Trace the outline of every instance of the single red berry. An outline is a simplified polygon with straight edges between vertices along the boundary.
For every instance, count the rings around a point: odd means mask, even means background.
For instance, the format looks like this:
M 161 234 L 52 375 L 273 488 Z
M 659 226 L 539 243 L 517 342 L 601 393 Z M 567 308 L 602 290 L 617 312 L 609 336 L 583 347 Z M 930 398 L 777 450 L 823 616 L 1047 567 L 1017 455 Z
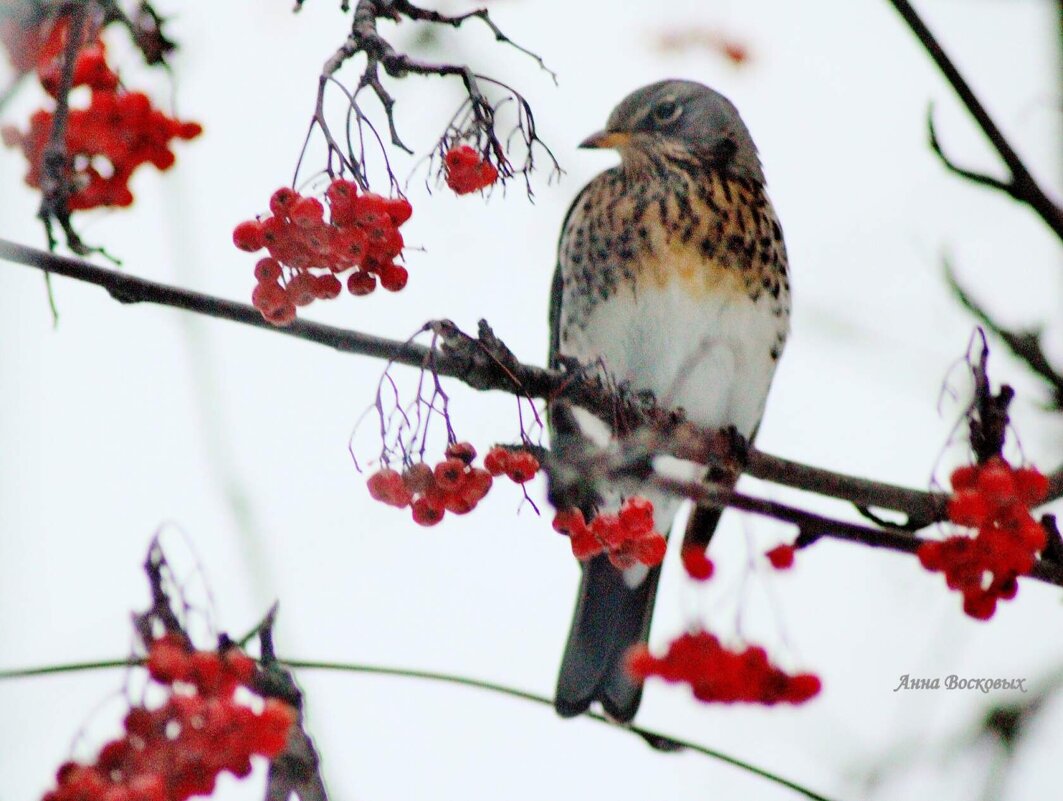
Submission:
M 175 681 L 182 681 L 186 679 L 191 668 L 190 655 L 182 646 L 173 643 L 159 640 L 153 643 L 149 651 L 146 665 L 150 676 L 159 683 L 170 684 Z
M 708 558 L 704 548 L 696 545 L 690 545 L 683 548 L 681 552 L 681 559 L 686 573 L 692 578 L 698 581 L 708 580 L 714 574 L 714 563 Z
M 385 208 L 388 215 L 392 222 L 396 226 L 400 226 L 412 217 L 412 206 L 406 198 L 400 197 L 387 200 Z
M 296 202 L 300 199 L 300 195 L 293 189 L 286 187 L 282 187 L 274 192 L 270 200 L 270 209 L 272 214 L 279 218 L 287 218 Z
M 239 223 L 234 229 L 233 234 L 233 241 L 235 246 L 240 249 L 249 252 L 254 252 L 259 250 L 264 247 L 265 243 L 263 236 L 263 225 L 256 220 L 250 220 Z
M 936 571 L 941 569 L 943 565 L 943 543 L 936 541 L 927 541 L 920 545 L 917 552 L 918 559 L 923 567 L 930 571 Z
M 794 546 L 784 544 L 776 547 L 767 552 L 766 555 L 773 567 L 778 570 L 789 569 L 794 564 Z
M 272 324 L 276 326 L 284 326 L 288 325 L 296 319 L 296 307 L 290 303 L 284 303 L 262 313 L 264 318 Z
M 990 514 L 989 504 L 984 494 L 979 490 L 962 490 L 951 497 L 948 506 L 949 519 L 959 525 L 974 527 L 980 526 Z
M 359 188 L 355 182 L 338 178 L 333 180 L 329 187 L 326 190 L 325 194 L 330 203 L 343 202 L 353 202 L 354 198 L 358 196 Z
M 339 296 L 342 290 L 342 284 L 333 274 L 325 274 L 314 277 L 314 293 L 317 298 L 326 299 L 333 299 Z
M 977 486 L 979 491 L 985 495 L 992 501 L 1003 502 L 1015 499 L 1016 489 L 1015 483 L 1010 466 L 1000 458 L 994 458 L 982 465 L 979 474 Z
M 634 535 L 646 534 L 654 529 L 654 506 L 650 500 L 637 496 L 633 496 L 626 499 L 620 509 L 619 516 L 621 526 Z
M 585 561 L 602 552 L 605 548 L 602 544 L 589 528 L 584 527 L 583 529 L 573 530 L 569 535 L 570 545 L 573 554 L 576 559 L 580 561 Z
M 470 464 L 476 458 L 476 452 L 475 448 L 471 443 L 463 441 L 449 444 L 446 449 L 445 454 L 448 458 L 454 458 L 461 459 L 466 465 Z
M 367 484 L 370 495 L 376 500 L 400 508 L 404 507 L 410 503 L 410 496 L 401 476 L 397 471 L 389 468 L 383 468 L 369 477 Z
M 424 494 L 429 488 L 435 484 L 435 478 L 433 470 L 429 465 L 422 462 L 414 464 L 407 468 L 403 475 L 404 483 L 411 493 L 420 494 Z
M 571 534 L 575 532 L 581 531 L 587 528 L 583 513 L 578 509 L 563 509 L 557 511 L 553 520 L 552 526 L 555 531 L 561 534 Z
M 508 463 L 506 473 L 509 478 L 516 483 L 522 484 L 533 478 L 540 468 L 540 464 L 533 454 L 525 450 L 518 450 L 509 453 Z
M 400 265 L 390 264 L 385 267 L 379 274 L 380 282 L 381 286 L 385 289 L 392 292 L 397 292 L 403 289 L 407 283 L 408 279 L 408 271 Z
M 482 468 L 474 467 L 466 474 L 462 489 L 462 496 L 467 500 L 477 503 L 488 493 L 493 483 L 493 479 L 490 473 L 486 470 Z
M 351 273 L 347 281 L 347 287 L 350 294 L 357 296 L 362 296 L 370 294 L 375 290 L 377 281 L 376 276 L 366 271 L 359 270 Z
M 950 477 L 951 486 L 954 492 L 970 489 L 974 487 L 978 478 L 979 468 L 974 465 L 966 465 L 955 468 Z
M 468 499 L 463 492 L 463 487 L 459 487 L 457 490 L 446 494 L 444 501 L 444 507 L 446 511 L 460 515 L 466 514 L 472 511 L 478 503 Z
M 315 198 L 309 197 L 302 197 L 293 203 L 289 212 L 289 216 L 293 222 L 302 227 L 310 227 L 323 221 L 324 208 L 320 201 Z
M 264 282 L 257 284 L 252 293 L 252 304 L 266 316 L 276 307 L 289 304 L 288 297 L 283 287 L 275 280 L 268 283 Z
M 510 451 L 504 448 L 496 446 L 490 449 L 484 459 L 484 467 L 495 477 L 502 475 L 508 471 L 510 459 Z
M 1019 468 L 1013 474 L 1017 493 L 1020 501 L 1029 508 L 1040 503 L 1047 495 L 1049 483 L 1047 477 L 1034 467 Z
M 415 500 L 412 505 L 412 512 L 413 520 L 420 525 L 428 527 L 438 524 L 444 518 L 444 510 L 443 506 L 434 504 L 426 496 Z
M 448 458 L 438 463 L 434 469 L 435 483 L 446 492 L 454 491 L 459 487 L 464 477 L 466 466 L 465 462 L 457 458 Z
M 966 614 L 974 619 L 987 620 L 993 616 L 996 607 L 997 599 L 994 595 L 977 588 L 972 591 L 964 593 L 963 609 Z
M 650 567 L 660 564 L 665 558 L 667 547 L 667 541 L 661 534 L 653 531 L 636 539 L 633 546 L 634 553 L 638 561 Z
M 301 272 L 292 277 L 288 284 L 286 291 L 287 296 L 290 302 L 297 306 L 305 306 L 311 303 L 316 298 L 314 279 L 309 273 Z
M 275 283 L 281 276 L 282 272 L 280 263 L 275 259 L 271 257 L 265 257 L 257 262 L 254 269 L 254 276 L 259 283 Z

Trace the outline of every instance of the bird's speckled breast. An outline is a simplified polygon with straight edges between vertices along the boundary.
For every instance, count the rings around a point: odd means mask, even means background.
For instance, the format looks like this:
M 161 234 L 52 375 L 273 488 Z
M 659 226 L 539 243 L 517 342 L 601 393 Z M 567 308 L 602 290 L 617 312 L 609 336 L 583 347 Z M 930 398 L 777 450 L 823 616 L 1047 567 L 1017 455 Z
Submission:
M 557 336 L 559 352 L 587 362 L 599 360 L 615 380 L 629 382 L 687 409 L 692 418 L 707 425 L 735 425 L 748 436 L 759 419 L 776 362 L 782 351 L 789 329 L 790 291 L 783 234 L 763 188 L 750 180 L 724 176 L 713 170 L 692 170 L 650 156 L 639 170 L 616 168 L 594 178 L 574 204 L 559 242 L 559 261 L 562 283 Z

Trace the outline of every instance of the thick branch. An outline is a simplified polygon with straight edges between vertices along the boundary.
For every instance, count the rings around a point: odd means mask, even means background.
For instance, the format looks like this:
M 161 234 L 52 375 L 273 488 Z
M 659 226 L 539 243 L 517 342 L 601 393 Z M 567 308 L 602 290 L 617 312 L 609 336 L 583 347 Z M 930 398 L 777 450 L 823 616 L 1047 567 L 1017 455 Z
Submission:
M 563 398 L 608 419 L 623 416 L 629 430 L 645 428 L 664 432 L 677 454 L 700 461 L 733 461 L 734 455 L 719 443 L 727 438 L 676 420 L 674 415 L 619 394 L 592 377 L 521 363 L 484 323 L 477 339 L 461 333 L 452 323 L 442 321 L 426 326 L 437 334 L 443 345 L 434 350 L 410 341 L 400 342 L 345 329 L 299 320 L 281 329 L 265 321 L 254 307 L 146 280 L 79 260 L 0 240 L 0 259 L 100 286 L 122 303 L 152 303 L 223 319 L 328 346 L 342 352 L 359 354 L 419 368 L 432 367 L 439 375 L 457 379 L 477 390 L 495 390 L 528 397 L 552 400 Z M 744 455 L 746 473 L 763 480 L 871 507 L 902 512 L 913 520 L 928 523 L 942 519 L 946 496 L 837 473 L 775 456 L 750 447 Z M 1063 496 L 1063 467 L 1050 476 L 1050 500 Z
M 908 0 L 889 0 L 921 43 L 1004 162 L 1010 173 L 1010 180 L 1005 182 L 956 167 L 942 152 L 931 127 L 932 146 L 949 169 L 979 183 L 1003 190 L 1016 199 L 1030 206 L 1059 237 L 1063 240 L 1063 209 L 1050 199 L 1038 184 L 1017 153 L 993 120 L 958 70 Z

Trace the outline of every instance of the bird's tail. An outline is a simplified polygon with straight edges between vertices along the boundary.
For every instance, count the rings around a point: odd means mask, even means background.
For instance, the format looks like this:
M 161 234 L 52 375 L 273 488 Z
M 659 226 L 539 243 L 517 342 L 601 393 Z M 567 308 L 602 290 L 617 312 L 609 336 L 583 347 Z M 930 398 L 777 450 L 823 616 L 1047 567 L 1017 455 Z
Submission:
M 662 566 L 653 567 L 637 587 L 628 586 L 623 572 L 612 565 L 602 553 L 584 564 L 572 626 L 562 660 L 555 697 L 555 708 L 562 717 L 572 717 L 585 712 L 593 701 L 598 701 L 609 716 L 619 722 L 628 722 L 635 716 L 641 700 L 642 685 L 631 681 L 625 670 L 625 656 L 630 647 L 648 641 L 655 597 Z M 707 547 L 721 517 L 722 509 L 696 505 L 689 516 L 683 544 Z
M 624 658 L 629 648 L 648 639 L 654 601 L 661 567 L 655 566 L 636 587 L 628 587 L 623 572 L 612 565 L 605 554 L 590 559 L 584 566 L 574 617 L 561 665 L 555 699 L 555 708 L 562 717 L 570 717 L 584 713 L 593 701 L 599 701 L 607 714 L 619 722 L 631 721 L 638 709 L 642 692 L 641 684 L 633 683 L 625 672 Z

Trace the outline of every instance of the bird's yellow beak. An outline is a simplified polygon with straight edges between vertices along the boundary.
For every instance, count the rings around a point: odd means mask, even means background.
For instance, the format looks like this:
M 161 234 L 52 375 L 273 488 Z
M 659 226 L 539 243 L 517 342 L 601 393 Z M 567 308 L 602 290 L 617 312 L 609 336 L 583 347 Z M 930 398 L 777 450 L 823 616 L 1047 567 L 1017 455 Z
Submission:
M 593 149 L 611 148 L 616 149 L 626 146 L 631 141 L 631 134 L 626 132 L 614 131 L 599 131 L 586 138 L 579 146 L 580 148 Z

